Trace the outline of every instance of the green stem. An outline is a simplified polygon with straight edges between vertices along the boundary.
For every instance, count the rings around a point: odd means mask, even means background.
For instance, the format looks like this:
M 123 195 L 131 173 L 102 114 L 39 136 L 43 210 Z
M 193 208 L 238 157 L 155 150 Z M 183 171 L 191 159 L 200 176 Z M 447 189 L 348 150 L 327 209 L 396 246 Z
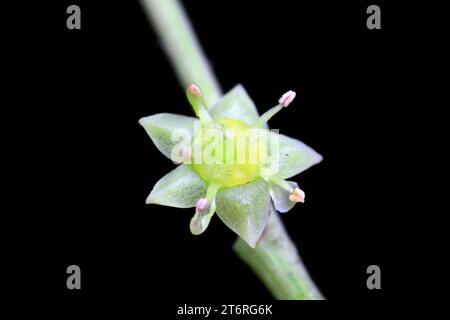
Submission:
M 206 104 L 211 107 L 221 97 L 222 93 L 218 81 L 214 75 L 185 12 L 178 0 L 141 0 L 142 5 L 154 27 L 173 66 L 176 72 L 180 82 L 184 89 L 188 84 L 193 83 L 197 84 L 203 92 Z
M 251 249 L 242 239 L 238 238 L 233 247 L 238 256 L 250 266 L 277 299 L 324 299 L 312 281 L 298 254 L 297 250 L 284 228 L 282 222 L 273 208 L 267 226 L 255 249 Z M 185 86 L 189 83 L 193 82 L 200 86 L 206 99 L 208 98 L 207 104 L 211 106 L 221 97 L 221 91 L 218 82 L 209 65 L 186 15 L 178 0 L 141 0 L 144 9 L 163 42 L 166 51 L 182 85 Z
M 272 208 L 268 224 L 261 238 L 254 249 L 248 246 L 242 239 L 238 238 L 235 242 L 233 248 L 240 258 L 248 264 L 277 299 L 290 300 L 314 300 L 323 299 L 322 295 L 311 279 L 299 256 L 295 246 L 289 237 L 277 212 Z

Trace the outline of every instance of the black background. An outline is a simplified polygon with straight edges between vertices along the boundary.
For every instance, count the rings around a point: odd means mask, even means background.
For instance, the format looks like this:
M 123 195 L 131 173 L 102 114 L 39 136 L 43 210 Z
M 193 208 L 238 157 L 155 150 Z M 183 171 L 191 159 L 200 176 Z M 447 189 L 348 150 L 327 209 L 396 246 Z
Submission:
M 194 211 L 145 205 L 144 201 L 156 181 L 174 167 L 154 146 L 137 121 L 140 117 L 161 112 L 193 114 L 165 56 L 138 3 L 134 1 L 74 1 L 40 4 L 19 4 L 3 9 L 6 25 L 3 29 L 2 95 L 1 112 L 3 178 L 2 225 L 6 255 L 3 264 L 10 270 L 5 277 L 13 283 L 14 293 L 21 295 L 100 298 L 145 297 L 184 300 L 271 299 L 270 295 L 253 274 L 230 250 L 236 236 L 215 217 L 204 235 L 195 237 L 189 233 L 189 222 Z M 448 67 L 447 9 L 437 5 L 379 3 L 382 13 L 382 30 L 367 30 L 366 23 L 368 2 L 235 1 L 184 1 L 207 54 L 225 91 L 242 82 L 261 112 L 272 106 L 281 93 L 289 89 L 297 90 L 298 97 L 294 105 L 271 120 L 271 126 L 312 146 L 325 157 L 322 163 L 296 177 L 307 193 L 307 201 L 282 217 L 312 276 L 328 299 L 395 297 L 394 257 L 403 254 L 403 220 L 411 213 L 404 209 L 411 197 L 403 190 L 415 180 L 408 172 L 416 170 L 416 161 L 424 152 L 420 132 L 427 123 L 426 117 L 439 102 L 436 95 L 448 85 L 437 80 Z M 67 31 L 65 9 L 70 4 L 80 4 L 82 12 L 82 31 Z M 69 291 L 66 287 L 66 267 L 72 264 L 80 265 L 82 272 L 82 291 Z M 366 287 L 366 267 L 372 264 L 380 265 L 382 272 L 382 291 L 369 291 Z

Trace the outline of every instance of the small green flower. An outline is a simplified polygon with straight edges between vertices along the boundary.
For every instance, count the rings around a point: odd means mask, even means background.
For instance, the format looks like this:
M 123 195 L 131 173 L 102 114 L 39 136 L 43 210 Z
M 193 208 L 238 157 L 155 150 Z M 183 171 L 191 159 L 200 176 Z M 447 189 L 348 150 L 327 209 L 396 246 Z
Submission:
M 279 104 L 269 110 L 260 117 L 253 102 L 241 85 L 236 86 L 211 108 L 207 108 L 198 85 L 190 84 L 187 89 L 187 97 L 198 118 L 166 113 L 158 114 L 143 118 L 138 121 L 144 128 L 158 149 L 169 158 L 180 165 L 157 182 L 145 203 L 150 203 L 181 208 L 196 207 L 195 214 L 191 220 L 190 229 L 193 234 L 198 235 L 205 231 L 212 217 L 216 212 L 222 221 L 253 248 L 256 244 L 267 224 L 272 201 L 278 212 L 287 212 L 298 202 L 303 202 L 305 195 L 296 182 L 284 180 L 296 175 L 323 160 L 320 155 L 302 142 L 277 133 L 267 129 L 267 123 L 273 115 L 289 105 L 295 97 L 295 92 L 289 91 L 279 99 Z

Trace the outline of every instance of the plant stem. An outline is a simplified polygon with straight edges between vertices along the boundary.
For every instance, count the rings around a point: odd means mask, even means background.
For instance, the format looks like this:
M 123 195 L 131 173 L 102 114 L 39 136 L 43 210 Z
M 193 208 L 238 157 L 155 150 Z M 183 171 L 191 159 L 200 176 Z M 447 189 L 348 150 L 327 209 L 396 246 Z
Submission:
M 324 299 L 311 279 L 283 225 L 274 208 L 272 206 L 269 222 L 255 249 L 250 248 L 242 239 L 238 238 L 233 247 L 238 256 L 249 265 L 276 298 L 293 300 L 302 299 Z M 180 3 L 176 0 L 141 0 L 144 9 L 163 42 L 164 46 L 181 84 L 185 86 L 192 81 L 201 87 L 208 105 L 212 106 L 221 96 L 221 90 L 217 80 L 213 73 L 199 44 L 198 40 Z
M 272 206 L 268 224 L 254 250 L 248 246 L 242 239 L 238 238 L 235 242 L 233 248 L 240 258 L 248 264 L 277 299 L 290 300 L 314 300 L 323 299 L 323 297 L 312 281 L 305 268 L 295 246 L 289 237 L 278 214 Z
M 184 90 L 188 84 L 193 83 L 197 84 L 203 91 L 206 104 L 210 107 L 221 97 L 222 93 L 218 82 L 212 71 L 210 66 L 186 14 L 178 0 L 141 0 L 142 6 L 147 14 L 154 27 L 171 62 L 176 72 L 180 82 Z

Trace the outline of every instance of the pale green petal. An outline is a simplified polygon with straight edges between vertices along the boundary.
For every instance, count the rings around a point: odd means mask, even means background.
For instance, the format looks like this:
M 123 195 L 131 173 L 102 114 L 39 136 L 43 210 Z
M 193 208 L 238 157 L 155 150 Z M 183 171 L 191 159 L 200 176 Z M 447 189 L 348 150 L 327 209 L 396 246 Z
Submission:
M 161 113 L 139 119 L 139 122 L 144 128 L 156 146 L 166 157 L 171 158 L 171 153 L 176 145 L 191 145 L 194 135 L 194 125 L 200 121 L 196 118 L 175 114 Z M 177 135 L 172 136 L 175 130 Z
M 257 241 L 260 237 L 267 223 L 269 213 L 270 201 L 270 197 L 267 182 L 261 179 L 258 179 L 248 184 L 222 190 L 217 193 L 216 202 L 217 206 L 216 211 L 221 220 L 231 229 L 236 233 L 252 247 L 255 247 Z
M 190 225 L 190 230 L 192 234 L 197 235 L 201 234 L 202 233 L 208 228 L 210 221 L 213 216 L 215 212 L 216 206 L 215 201 L 213 201 L 209 208 L 204 212 L 199 212 L 197 211 L 191 220 Z
M 322 156 L 310 147 L 299 140 L 288 137 L 284 135 L 279 135 L 278 162 L 278 171 L 276 174 L 279 178 L 286 179 L 296 175 L 304 171 L 322 160 Z M 273 135 L 277 133 L 270 133 Z
M 209 111 L 213 119 L 228 118 L 239 120 L 249 125 L 253 125 L 259 118 L 258 112 L 256 108 L 254 103 L 247 93 L 243 86 L 239 84 L 237 85 L 231 90 L 215 105 Z
M 168 206 L 182 208 L 186 208 L 195 207 L 198 199 L 202 197 L 206 190 L 205 184 L 197 174 L 187 165 L 182 164 L 170 172 L 158 181 L 151 192 L 146 201 L 147 205 L 151 203 Z
M 289 200 L 289 197 L 290 193 L 278 185 L 274 183 L 269 181 L 269 189 L 272 200 L 277 211 L 281 212 L 282 213 L 288 212 L 290 210 L 295 206 L 296 202 Z M 287 181 L 294 189 L 298 188 L 298 184 L 295 182 L 291 181 Z

